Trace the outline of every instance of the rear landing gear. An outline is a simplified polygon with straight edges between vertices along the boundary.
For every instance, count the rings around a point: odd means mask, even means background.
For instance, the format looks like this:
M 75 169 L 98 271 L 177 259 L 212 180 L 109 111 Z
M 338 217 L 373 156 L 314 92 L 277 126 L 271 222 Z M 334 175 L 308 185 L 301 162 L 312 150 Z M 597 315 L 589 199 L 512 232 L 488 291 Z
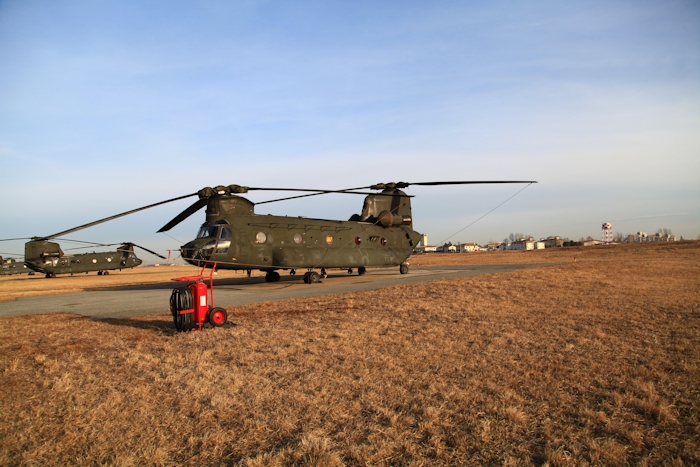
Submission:
M 266 282 L 276 282 L 280 281 L 280 274 L 275 271 L 271 271 L 266 274 L 265 278 Z
M 363 266 L 361 266 L 357 268 L 358 275 L 361 276 L 365 274 L 366 272 L 366 268 Z

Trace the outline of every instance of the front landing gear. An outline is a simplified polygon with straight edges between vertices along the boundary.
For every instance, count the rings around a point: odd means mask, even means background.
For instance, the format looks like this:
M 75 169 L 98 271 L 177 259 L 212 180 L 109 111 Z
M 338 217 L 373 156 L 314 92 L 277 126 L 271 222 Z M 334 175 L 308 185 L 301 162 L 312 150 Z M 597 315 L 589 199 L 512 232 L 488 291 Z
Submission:
M 400 266 L 400 274 L 407 274 L 409 271 L 408 264 L 406 263 L 402 263 Z
M 308 284 L 313 284 L 321 282 L 320 281 L 321 277 L 317 272 L 313 271 L 309 271 L 304 274 L 303 281 Z

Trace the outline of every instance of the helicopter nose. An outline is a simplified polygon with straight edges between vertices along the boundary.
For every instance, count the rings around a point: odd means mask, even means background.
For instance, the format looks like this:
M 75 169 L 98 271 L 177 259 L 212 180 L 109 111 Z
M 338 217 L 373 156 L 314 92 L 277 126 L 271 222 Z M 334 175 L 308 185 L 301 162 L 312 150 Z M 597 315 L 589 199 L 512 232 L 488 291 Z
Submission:
M 193 242 L 189 242 L 181 247 L 180 250 L 181 256 L 185 259 L 191 259 L 193 256 L 195 249 Z
M 199 265 L 201 261 L 205 261 L 209 259 L 213 253 L 215 244 L 215 240 L 209 239 L 199 239 L 190 242 L 182 246 L 180 250 L 183 258 L 190 263 Z

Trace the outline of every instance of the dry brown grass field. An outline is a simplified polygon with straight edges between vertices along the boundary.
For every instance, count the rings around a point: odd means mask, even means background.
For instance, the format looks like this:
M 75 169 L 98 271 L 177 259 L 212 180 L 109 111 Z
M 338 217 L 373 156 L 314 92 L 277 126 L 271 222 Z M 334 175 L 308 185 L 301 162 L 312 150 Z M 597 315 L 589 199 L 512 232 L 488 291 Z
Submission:
M 228 308 L 235 326 L 182 334 L 173 333 L 169 314 L 130 319 L 100 321 L 68 314 L 0 318 L 0 465 L 382 465 L 549 465 L 700 465 L 700 242 L 683 243 L 564 249 L 554 251 L 426 256 L 412 258 L 412 265 L 487 262 L 549 262 L 554 266 L 348 294 Z

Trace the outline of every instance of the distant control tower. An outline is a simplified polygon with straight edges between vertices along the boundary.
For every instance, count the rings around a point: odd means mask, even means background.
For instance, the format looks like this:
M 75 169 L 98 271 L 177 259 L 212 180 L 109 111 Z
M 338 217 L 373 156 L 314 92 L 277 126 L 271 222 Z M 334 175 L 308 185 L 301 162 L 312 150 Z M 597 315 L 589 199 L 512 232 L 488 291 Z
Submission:
M 612 226 L 611 223 L 607 222 L 602 224 L 602 240 L 603 244 L 611 244 L 613 240 Z
M 423 234 L 421 238 L 421 240 L 419 244 L 420 245 L 424 246 L 424 247 L 429 245 L 428 242 L 428 236 L 427 234 Z

